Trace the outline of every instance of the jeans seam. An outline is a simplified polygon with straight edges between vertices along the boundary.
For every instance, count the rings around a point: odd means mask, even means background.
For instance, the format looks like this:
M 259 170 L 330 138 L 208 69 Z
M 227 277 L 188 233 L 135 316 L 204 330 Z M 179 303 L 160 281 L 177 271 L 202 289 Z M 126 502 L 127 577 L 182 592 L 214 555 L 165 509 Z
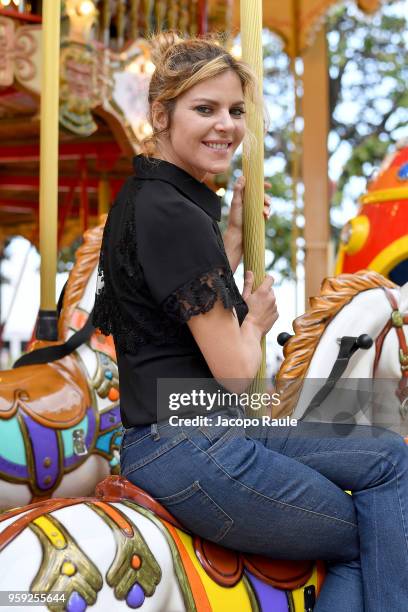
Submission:
M 334 517 L 329 516 L 324 514 L 303 508 L 274 499 L 263 494 L 257 491 L 251 487 L 241 482 L 233 477 L 217 462 L 215 458 L 208 454 L 208 452 L 202 449 L 198 446 L 189 438 L 189 440 L 197 449 L 205 454 L 210 460 L 214 462 L 225 475 L 232 481 L 242 486 L 251 492 L 267 500 L 276 504 L 281 505 L 285 507 L 294 509 L 298 511 L 307 513 L 311 514 L 333 521 L 340 522 L 350 527 L 357 528 L 357 524 Z
M 131 464 L 127 470 L 123 471 L 122 475 L 126 477 L 131 473 L 138 469 L 139 469 L 150 463 L 172 449 L 187 438 L 186 434 L 182 432 L 175 437 L 170 440 L 167 444 L 162 446 L 153 453 L 138 462 Z
M 176 505 L 192 497 L 195 493 L 200 492 L 213 504 L 215 513 L 224 524 L 219 530 L 214 539 L 216 542 L 220 542 L 223 537 L 227 534 L 234 525 L 234 521 L 230 515 L 224 510 L 200 484 L 199 480 L 195 480 L 193 483 L 178 493 L 170 496 L 160 497 L 155 498 L 158 502 L 171 509 L 174 504 Z
M 399 507 L 401 516 L 401 520 L 404 532 L 407 551 L 407 557 L 408 555 L 408 535 L 405 522 L 404 520 L 404 516 L 403 509 L 401 503 L 401 497 L 399 487 L 399 479 L 397 471 L 395 466 L 394 465 L 395 479 L 396 477 L 397 492 Z
M 403 510 L 401 503 L 401 498 L 399 482 L 399 478 L 396 465 L 391 459 L 380 452 L 365 450 L 344 450 L 340 451 L 324 451 L 312 453 L 301 455 L 293 456 L 294 459 L 299 460 L 305 458 L 312 457 L 318 455 L 326 455 L 341 454 L 345 453 L 349 454 L 353 453 L 374 455 L 380 457 L 384 461 L 391 465 L 395 476 L 396 484 L 397 495 L 401 519 L 402 524 L 405 538 L 406 547 L 408 553 L 408 534 L 406 524 L 404 519 L 404 515 Z
M 125 450 L 130 447 L 145 439 L 151 435 L 150 431 L 149 433 L 143 435 L 142 437 L 138 438 L 132 442 L 131 442 L 125 446 L 122 445 L 123 450 Z
M 354 453 L 361 454 L 366 454 L 375 455 L 380 457 L 384 460 L 391 464 L 395 470 L 396 466 L 393 461 L 379 452 L 366 450 L 343 450 L 339 451 L 333 450 L 328 451 L 324 451 L 309 453 L 301 455 L 291 455 L 292 458 L 297 460 L 302 458 L 311 457 L 317 455 L 326 455 L 341 454 L 345 453 L 350 454 Z

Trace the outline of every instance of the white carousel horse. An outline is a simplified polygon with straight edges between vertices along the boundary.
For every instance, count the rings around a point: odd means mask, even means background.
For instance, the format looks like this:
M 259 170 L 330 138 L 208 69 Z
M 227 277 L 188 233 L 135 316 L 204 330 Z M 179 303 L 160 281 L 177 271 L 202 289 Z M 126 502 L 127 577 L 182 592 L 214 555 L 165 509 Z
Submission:
M 224 612 L 236 610 L 242 612 L 296 612 L 311 611 L 324 577 L 324 567 L 322 563 L 273 561 L 257 555 L 242 555 L 187 533 L 168 511 L 143 492 L 120 476 L 111 476 L 98 485 L 96 498 L 53 499 L 6 512 L 0 519 L 0 591 L 26 591 L 25 597 L 49 597 L 49 603 L 36 609 L 63 610 L 70 612 L 84 612 L 89 606 L 99 612 L 140 609 L 146 612 Z M 6 605 L 8 596 L 18 603 L 14 594 L 3 594 L 1 604 Z M 26 608 L 12 607 L 17 612 Z
M 24 366 L 0 373 L 0 509 L 19 506 L 48 497 L 67 497 L 92 494 L 98 482 L 111 473 L 118 472 L 118 454 L 121 436 L 117 366 L 113 340 L 95 332 L 87 343 L 83 344 L 73 353 L 57 361 L 45 364 Z M 102 225 L 86 233 L 67 283 L 59 325 L 59 342 L 67 340 L 77 330 L 83 327 L 93 306 L 100 245 L 103 229 Z M 34 348 L 42 347 L 45 343 L 38 343 Z
M 295 334 L 284 345 L 285 358 L 276 377 L 277 390 L 281 393 L 281 403 L 278 408 L 279 414 L 291 414 L 296 418 L 308 418 L 315 420 L 379 425 L 390 428 L 405 436 L 408 434 L 408 350 L 405 335 L 405 329 L 408 323 L 408 283 L 401 288 L 375 272 L 363 271 L 356 274 L 344 274 L 323 281 L 320 295 L 310 300 L 310 309 L 293 323 Z M 351 357 L 345 370 L 336 386 L 337 390 L 328 395 L 321 405 L 310 406 L 313 396 L 329 377 L 339 352 L 339 339 L 345 336 L 357 338 L 364 334 L 369 335 L 373 341 L 371 348 L 357 350 Z

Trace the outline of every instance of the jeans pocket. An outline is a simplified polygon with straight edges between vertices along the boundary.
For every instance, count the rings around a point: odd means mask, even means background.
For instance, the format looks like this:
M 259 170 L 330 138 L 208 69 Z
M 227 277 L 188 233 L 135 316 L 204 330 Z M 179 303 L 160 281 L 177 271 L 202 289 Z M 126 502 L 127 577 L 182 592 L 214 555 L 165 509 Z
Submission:
M 221 541 L 232 527 L 234 521 L 212 498 L 202 487 L 199 481 L 195 480 L 191 485 L 177 493 L 166 497 L 157 497 L 156 500 L 168 509 L 170 513 L 175 516 L 185 528 L 202 537 L 215 542 Z

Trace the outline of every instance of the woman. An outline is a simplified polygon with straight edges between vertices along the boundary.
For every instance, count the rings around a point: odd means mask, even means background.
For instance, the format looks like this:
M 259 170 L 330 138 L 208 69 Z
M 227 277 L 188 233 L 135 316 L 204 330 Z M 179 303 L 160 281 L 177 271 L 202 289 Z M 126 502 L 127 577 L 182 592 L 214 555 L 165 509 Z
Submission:
M 208 405 L 184 405 L 177 390 L 197 389 L 197 380 L 210 385 L 221 380 L 225 390 L 241 392 L 255 376 L 261 361 L 260 339 L 269 331 L 278 317 L 270 276 L 253 292 L 253 275 L 248 272 L 242 297 L 232 277 L 242 255 L 242 179 L 235 184 L 232 210 L 223 241 L 217 225 L 221 215 L 219 198 L 203 183 L 206 176 L 227 171 L 233 153 L 248 134 L 245 123 L 245 100 L 251 98 L 257 105 L 255 81 L 250 69 L 213 42 L 195 39 L 183 41 L 168 33 L 153 40 L 156 68 L 150 84 L 149 105 L 153 133 L 148 154 L 135 157 L 135 175 L 129 179 L 110 212 L 104 233 L 94 317 L 95 325 L 115 338 L 120 376 L 122 422 L 125 430 L 121 455 L 122 475 L 151 494 L 190 530 L 230 548 L 288 559 L 322 559 L 328 561 L 328 574 L 316 606 L 316 612 L 355 611 L 380 612 L 408 610 L 408 503 L 407 450 L 401 437 L 381 429 L 360 426 L 352 428 L 300 422 L 297 427 L 248 431 L 228 424 L 215 427 L 202 420 L 200 426 L 169 424 L 170 397 L 188 414 L 209 414 Z M 244 414 L 238 402 L 233 406 L 213 405 L 211 415 Z M 343 490 L 353 490 L 352 498 Z

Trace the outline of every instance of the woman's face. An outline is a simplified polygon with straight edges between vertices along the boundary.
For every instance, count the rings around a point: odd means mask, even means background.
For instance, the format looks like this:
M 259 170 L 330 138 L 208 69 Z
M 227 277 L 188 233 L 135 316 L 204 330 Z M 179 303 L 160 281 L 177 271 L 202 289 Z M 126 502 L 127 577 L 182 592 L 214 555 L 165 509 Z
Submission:
M 220 75 L 204 81 L 191 88 L 178 98 L 174 109 L 169 133 L 160 143 L 161 157 L 185 170 L 198 180 L 203 181 L 207 173 L 216 174 L 225 172 L 228 168 L 233 154 L 244 138 L 246 126 L 244 98 L 240 79 L 235 72 L 228 70 Z

